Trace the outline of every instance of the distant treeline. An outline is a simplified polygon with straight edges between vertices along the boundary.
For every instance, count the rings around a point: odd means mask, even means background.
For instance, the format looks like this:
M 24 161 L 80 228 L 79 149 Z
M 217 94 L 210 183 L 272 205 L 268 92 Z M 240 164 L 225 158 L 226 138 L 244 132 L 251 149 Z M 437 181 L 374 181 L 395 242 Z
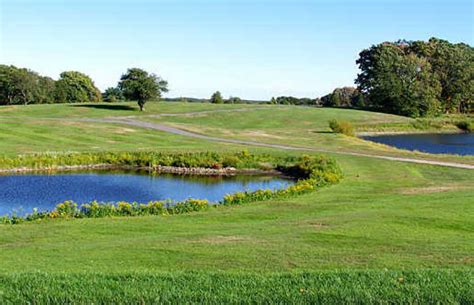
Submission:
M 311 105 L 329 107 L 344 107 L 366 109 L 397 114 L 414 117 L 437 115 L 443 113 L 472 113 L 474 109 L 474 48 L 464 43 L 453 44 L 448 41 L 432 38 L 428 41 L 410 41 L 384 42 L 362 51 L 357 62 L 361 71 L 356 80 L 357 88 L 349 87 L 338 88 L 328 95 L 316 99 L 305 98 L 283 97 L 272 98 L 271 103 L 278 104 Z
M 432 37 L 429 41 L 409 41 L 385 42 L 371 47 L 360 52 L 357 62 L 361 71 L 356 78 L 357 87 L 347 87 L 337 88 L 329 94 L 316 98 L 298 98 L 290 96 L 273 97 L 270 101 L 243 100 L 238 97 L 223 98 L 218 90 L 209 99 L 189 98 L 164 98 L 165 101 L 205 102 L 218 103 L 260 103 L 367 109 L 415 117 L 429 116 L 444 113 L 468 113 L 474 111 L 474 49 L 469 45 L 462 43 L 455 44 Z M 116 102 L 130 99 L 139 101 L 142 110 L 145 101 L 158 98 L 166 91 L 167 82 L 156 76 L 140 69 L 133 68 L 123 75 L 117 86 L 108 88 L 101 94 L 89 76 L 75 71 L 68 71 L 61 73 L 57 81 L 27 69 L 4 65 L 0 65 L 0 105 L 55 103 L 99 102 Z M 133 77 L 138 73 L 141 77 Z
M 211 103 L 213 102 L 211 98 L 204 98 L 182 97 L 165 97 L 161 99 L 161 100 L 165 102 L 179 102 L 200 103 Z M 259 104 L 257 103 L 263 104 L 267 104 L 270 102 L 267 100 L 256 100 L 242 99 L 238 97 L 230 97 L 226 99 L 222 98 L 222 103 L 229 104 Z
M 336 107 L 359 108 L 363 108 L 366 106 L 364 101 L 364 97 L 357 88 L 351 87 L 344 87 L 340 88 L 336 88 L 333 92 L 321 97 L 315 98 L 314 99 L 308 98 L 298 98 L 290 96 L 286 96 L 274 97 L 270 100 L 270 104 L 295 105 L 315 106 L 320 107 Z

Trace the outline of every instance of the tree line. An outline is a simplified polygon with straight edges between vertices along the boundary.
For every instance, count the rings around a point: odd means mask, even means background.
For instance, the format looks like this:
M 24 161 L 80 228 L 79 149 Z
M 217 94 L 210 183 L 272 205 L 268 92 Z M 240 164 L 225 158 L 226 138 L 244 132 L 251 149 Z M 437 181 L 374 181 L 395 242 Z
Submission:
M 360 70 L 355 82 L 358 88 L 350 87 L 337 88 L 331 93 L 322 97 L 313 99 L 306 98 L 284 97 L 272 98 L 271 103 L 280 104 L 310 105 L 328 107 L 342 107 L 366 109 L 414 117 L 418 117 L 438 115 L 442 113 L 472 113 L 474 109 L 474 48 L 464 43 L 455 44 L 436 38 L 432 38 L 427 41 L 411 41 L 401 40 L 394 42 L 386 42 L 375 45 L 360 52 L 359 57 L 356 62 Z
M 138 102 L 140 110 L 144 110 L 144 106 L 146 101 L 160 98 L 162 92 L 167 92 L 167 82 L 155 74 L 151 74 L 141 69 L 135 68 L 128 69 L 121 77 L 116 87 L 107 88 L 102 94 L 89 76 L 77 71 L 66 71 L 61 73 L 59 80 L 54 80 L 49 77 L 42 76 L 35 72 L 25 68 L 18 68 L 14 66 L 0 65 L 0 105 L 18 105 L 39 104 L 62 103 L 91 103 L 104 101 L 111 102 L 116 102 L 126 99 Z
M 465 113 L 474 111 L 474 48 L 464 43 L 453 44 L 445 40 L 432 38 L 427 41 L 410 41 L 400 40 L 396 42 L 385 42 L 371 47 L 360 52 L 357 62 L 361 71 L 358 75 L 356 81 L 359 91 L 365 96 L 365 106 L 380 111 L 415 117 L 434 115 L 442 113 Z
M 95 86 L 91 78 L 84 74 L 74 71 L 66 71 L 60 74 L 60 78 L 56 81 L 49 77 L 42 76 L 35 72 L 25 68 L 18 68 L 14 66 L 0 65 L 0 105 L 17 105 L 57 103 L 97 102 L 101 100 L 101 93 Z
M 432 38 L 427 41 L 410 41 L 402 40 L 377 44 L 360 52 L 357 62 L 360 72 L 355 81 L 357 87 L 347 87 L 337 88 L 332 92 L 324 96 L 315 98 L 298 98 L 290 96 L 274 97 L 266 103 L 276 104 L 367 109 L 415 117 L 429 116 L 444 113 L 468 113 L 474 111 L 474 48 L 464 43 L 453 44 L 445 40 Z M 101 102 L 116 102 L 126 100 L 137 101 L 142 111 L 146 101 L 159 99 L 162 93 L 168 91 L 167 82 L 155 74 L 136 68 L 129 69 L 123 74 L 115 87 L 109 87 L 102 94 L 88 75 L 75 71 L 64 71 L 57 80 L 43 76 L 31 70 L 14 66 L 0 65 L 0 105 L 59 103 Z M 236 97 L 223 98 L 221 92 L 217 91 L 207 100 L 190 98 L 191 101 L 204 101 L 214 103 L 246 103 L 250 102 Z

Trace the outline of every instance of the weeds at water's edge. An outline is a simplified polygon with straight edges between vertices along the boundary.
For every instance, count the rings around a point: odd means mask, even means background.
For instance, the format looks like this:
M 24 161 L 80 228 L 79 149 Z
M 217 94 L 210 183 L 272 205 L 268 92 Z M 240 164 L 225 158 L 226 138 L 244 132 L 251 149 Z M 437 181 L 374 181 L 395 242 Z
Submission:
M 136 152 L 138 153 L 98 153 L 72 154 L 62 155 L 58 154 L 50 155 L 25 156 L 21 156 L 15 159 L 1 158 L 0 164 L 10 169 L 14 166 L 27 166 L 31 168 L 47 168 L 51 169 L 82 164 L 107 164 L 137 166 L 155 168 L 161 166 L 171 166 L 187 168 L 197 167 L 213 169 L 238 168 L 244 168 L 250 166 L 255 169 L 276 170 L 296 179 L 296 183 L 285 189 L 275 190 L 259 190 L 252 192 L 239 192 L 225 196 L 220 205 L 236 205 L 276 198 L 293 196 L 312 191 L 317 188 L 336 183 L 342 179 L 342 172 L 338 165 L 333 159 L 322 156 L 308 156 L 279 158 L 269 155 L 254 155 L 242 150 L 242 152 L 232 154 L 204 153 L 169 154 Z M 66 218 L 94 218 L 112 216 L 169 215 L 180 214 L 199 211 L 218 205 L 212 204 L 206 200 L 190 199 L 173 204 L 165 201 L 152 201 L 147 204 L 131 203 L 122 201 L 117 203 L 99 203 L 95 201 L 80 206 L 72 201 L 66 201 L 57 205 L 54 210 L 41 212 L 35 211 L 25 216 L 8 215 L 0 217 L 0 223 L 9 224 L 16 224 L 28 221 L 37 221 L 45 219 Z

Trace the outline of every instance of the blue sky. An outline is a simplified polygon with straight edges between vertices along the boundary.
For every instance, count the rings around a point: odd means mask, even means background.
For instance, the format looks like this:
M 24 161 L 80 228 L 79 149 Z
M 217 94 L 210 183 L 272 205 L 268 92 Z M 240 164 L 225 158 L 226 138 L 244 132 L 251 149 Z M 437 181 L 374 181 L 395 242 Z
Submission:
M 434 36 L 452 41 L 474 44 L 474 0 L 428 1 L 361 0 L 287 1 L 252 0 L 230 1 L 223 0 L 113 1 L 102 0 L 66 1 L 52 0 L 46 1 L 0 0 L 0 62 L 29 68 L 56 79 L 63 70 L 77 70 L 90 75 L 100 89 L 115 85 L 121 74 L 129 67 L 140 67 L 156 73 L 169 81 L 171 91 L 167 96 L 184 96 L 207 97 L 218 89 L 226 96 L 238 96 L 251 99 L 267 99 L 272 96 L 287 95 L 316 97 L 327 93 L 336 87 L 352 85 L 358 71 L 355 62 L 359 51 L 381 41 L 392 41 L 402 38 L 413 40 L 424 39 Z

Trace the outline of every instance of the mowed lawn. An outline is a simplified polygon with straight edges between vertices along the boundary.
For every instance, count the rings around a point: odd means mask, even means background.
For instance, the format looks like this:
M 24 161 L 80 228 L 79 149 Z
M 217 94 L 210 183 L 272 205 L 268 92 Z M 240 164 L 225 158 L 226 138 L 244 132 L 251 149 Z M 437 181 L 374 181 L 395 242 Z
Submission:
M 83 119 L 95 119 L 107 117 L 143 116 L 163 114 L 169 114 L 215 110 L 228 110 L 259 107 L 255 105 L 215 105 L 199 103 L 147 103 L 147 112 L 140 112 L 135 103 L 123 103 L 119 104 L 70 104 L 15 106 L 0 107 L 0 154 L 13 156 L 18 154 L 29 153 L 68 151 L 79 151 L 170 150 L 224 149 L 226 144 L 208 142 L 204 145 L 198 141 L 165 133 L 158 131 L 115 124 L 83 121 Z
M 393 132 L 424 132 L 414 128 L 416 120 L 409 118 L 393 115 L 359 110 L 292 106 L 268 106 L 256 108 L 252 111 L 196 114 L 189 116 L 180 115 L 176 116 L 149 117 L 145 116 L 138 119 L 146 121 L 169 125 L 181 129 L 207 135 L 267 143 L 300 146 L 336 152 L 351 152 L 390 156 L 405 157 L 443 161 L 451 161 L 470 164 L 474 164 L 474 157 L 470 156 L 436 155 L 431 155 L 419 152 L 411 152 L 397 149 L 381 144 L 370 142 L 357 137 L 349 137 L 332 133 L 328 125 L 328 121 L 334 119 L 352 122 L 356 132 L 378 131 Z M 446 126 L 440 130 L 431 129 L 432 132 L 460 132 L 454 126 Z
M 111 272 L 196 270 L 301 271 L 334 269 L 425 268 L 465 268 L 471 266 L 474 250 L 472 240 L 474 209 L 474 177 L 470 171 L 374 160 L 366 158 L 350 158 L 340 161 L 345 173 L 345 180 L 338 185 L 322 189 L 318 192 L 289 199 L 274 200 L 234 207 L 225 207 L 187 215 L 160 217 L 136 217 L 47 221 L 0 227 L 1 262 L 0 272 L 23 271 L 72 272 L 91 271 Z
M 405 163 L 339 154 L 328 154 L 338 161 L 344 172 L 342 183 L 306 195 L 239 206 L 218 208 L 203 212 L 165 217 L 130 217 L 91 219 L 59 220 L 0 226 L 0 300 L 23 302 L 35 296 L 39 301 L 126 302 L 128 295 L 135 302 L 165 300 L 166 295 L 182 296 L 181 302 L 237 302 L 254 298 L 263 301 L 278 297 L 289 302 L 305 302 L 355 301 L 359 298 L 368 301 L 400 299 L 403 291 L 414 300 L 444 299 L 447 303 L 468 302 L 473 298 L 456 299 L 455 294 L 470 290 L 474 258 L 474 173 L 470 170 Z M 74 117 L 100 117 L 178 113 L 224 109 L 238 109 L 241 105 L 150 103 L 149 112 L 142 114 L 135 110 L 52 105 L 20 107 L 7 111 L 0 107 L 0 150 L 10 156 L 23 153 L 53 151 L 143 150 L 174 151 L 218 150 L 241 151 L 245 146 L 211 142 L 135 127 L 112 124 L 73 121 Z M 403 121 L 408 119 L 393 116 L 346 110 L 330 109 L 322 115 L 312 112 L 320 109 L 293 108 L 245 105 L 256 109 L 246 112 L 153 118 L 145 116 L 139 119 L 174 124 L 184 124 L 218 130 L 229 130 L 239 133 L 249 129 L 269 133 L 286 129 L 303 129 L 299 122 L 315 121 L 306 129 L 328 136 L 327 145 L 337 149 L 346 139 L 327 133 L 327 118 L 344 118 L 361 124 L 367 120 Z M 282 155 L 299 153 L 280 150 L 246 147 L 252 152 Z M 293 144 L 317 146 L 322 143 L 303 142 L 302 138 Z M 446 156 L 451 160 L 472 160 L 467 158 Z M 137 283 L 143 283 L 150 295 L 142 291 Z M 71 117 L 71 121 L 47 119 L 52 118 Z M 125 299 L 113 299 L 123 294 Z M 212 293 L 217 285 L 221 290 Z

